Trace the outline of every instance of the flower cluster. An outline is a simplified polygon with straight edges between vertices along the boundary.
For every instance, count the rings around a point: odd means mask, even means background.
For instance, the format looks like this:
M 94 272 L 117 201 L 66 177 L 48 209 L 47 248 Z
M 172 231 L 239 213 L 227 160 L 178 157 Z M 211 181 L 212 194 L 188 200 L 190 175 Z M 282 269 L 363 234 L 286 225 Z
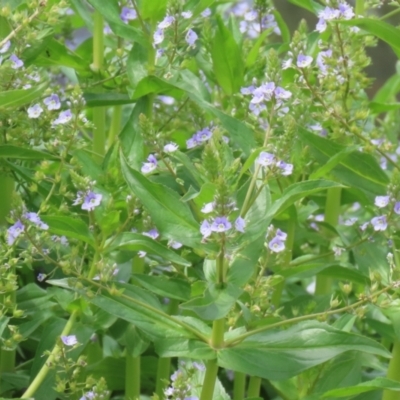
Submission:
M 279 229 L 277 229 L 275 235 L 272 240 L 268 242 L 268 247 L 272 252 L 277 253 L 282 252 L 285 248 L 285 242 L 287 238 L 287 234 Z M 271 225 L 268 230 L 268 232 L 267 236 L 269 236 L 270 232 L 274 229 Z
M 275 156 L 271 153 L 265 152 L 261 152 L 256 160 L 256 163 L 264 167 L 267 167 L 271 169 L 275 167 L 276 167 L 280 174 L 284 176 L 288 176 L 292 174 L 293 170 L 293 165 L 285 162 L 281 160 L 277 160 Z
M 261 15 L 256 9 L 250 8 L 248 2 L 241 2 L 234 6 L 232 10 L 233 14 L 244 19 L 239 22 L 239 28 L 241 33 L 245 33 L 251 38 L 256 38 L 264 31 L 270 29 L 277 35 L 282 35 L 280 30 L 273 14 L 265 14 Z
M 352 19 L 355 15 L 353 9 L 350 5 L 345 2 L 340 2 L 337 9 L 331 8 L 332 7 L 327 7 L 318 13 L 319 20 L 316 26 L 316 30 L 321 33 L 327 29 L 327 22 L 330 21 L 343 19 L 344 20 L 348 20 Z
M 203 221 L 200 227 L 200 231 L 203 236 L 203 240 L 209 237 L 214 232 L 219 233 L 223 233 L 228 231 L 232 229 L 232 224 L 227 217 L 223 216 L 218 216 L 213 219 L 207 220 L 207 219 Z M 243 233 L 246 225 L 245 220 L 239 216 L 235 221 L 235 227 L 236 231 Z
M 198 131 L 194 134 L 193 134 L 191 138 L 186 141 L 187 148 L 190 149 L 201 145 L 209 140 L 212 136 L 212 132 L 211 128 L 206 127 Z
M 9 246 L 13 245 L 16 240 L 25 230 L 26 226 L 25 225 L 27 221 L 31 223 L 38 228 L 44 230 L 48 230 L 49 226 L 43 222 L 40 218 L 37 213 L 31 212 L 27 212 L 23 214 L 22 219 L 24 223 L 19 220 L 7 230 L 7 242 Z
M 250 111 L 257 116 L 264 110 L 267 108 L 266 103 L 272 100 L 275 100 L 275 108 L 281 107 L 285 101 L 291 98 L 292 94 L 291 92 L 279 86 L 276 86 L 274 82 L 270 82 L 264 83 L 259 86 L 255 86 L 256 82 L 252 82 L 254 83 L 250 86 L 241 88 L 241 93 L 244 95 L 252 95 L 252 98 L 250 102 L 249 107 Z
M 184 11 L 179 15 L 174 16 L 172 15 L 167 15 L 162 21 L 158 23 L 157 28 L 153 35 L 153 46 L 155 47 L 163 42 L 165 38 L 165 30 L 172 26 L 173 24 L 177 22 L 178 18 L 182 18 L 186 20 L 191 19 L 193 15 L 191 11 Z M 185 41 L 190 47 L 194 46 L 198 38 L 197 33 L 193 29 L 189 28 L 186 32 L 185 37 Z
M 86 192 L 79 191 L 76 198 L 73 203 L 73 205 L 77 205 L 81 204 L 81 208 L 82 210 L 93 211 L 97 206 L 101 205 L 102 195 L 94 192 L 90 190 Z

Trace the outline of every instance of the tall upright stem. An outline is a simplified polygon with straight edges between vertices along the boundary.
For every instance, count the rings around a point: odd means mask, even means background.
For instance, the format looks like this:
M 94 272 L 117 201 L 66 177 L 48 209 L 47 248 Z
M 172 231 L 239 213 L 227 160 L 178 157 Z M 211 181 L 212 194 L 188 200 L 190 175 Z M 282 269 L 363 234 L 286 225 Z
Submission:
M 108 143 L 109 147 L 111 147 L 120 131 L 122 112 L 122 108 L 121 104 L 113 107 L 113 110 L 111 122 L 108 138 Z
M 35 393 L 43 382 L 47 375 L 50 369 L 49 366 L 54 362 L 55 358 L 58 353 L 59 348 L 57 344 L 53 349 L 42 367 L 39 372 L 31 383 L 28 388 L 21 397 L 21 399 L 25 399 L 32 398 Z M 60 336 L 67 336 L 71 331 L 76 319 L 77 311 L 74 311 L 71 315 Z
M 356 0 L 355 9 L 356 15 L 359 16 L 364 16 L 365 8 L 365 0 Z
M 327 190 L 327 195 L 325 209 L 325 216 L 324 221 L 335 227 L 338 222 L 340 213 L 341 197 L 341 188 L 332 188 Z M 322 276 L 317 276 L 315 295 L 321 295 L 330 294 L 332 289 L 332 280 L 330 277 Z M 328 249 L 325 248 L 321 249 L 322 254 L 327 252 Z
M 97 162 L 101 163 L 105 153 L 106 147 L 105 119 L 106 109 L 105 107 L 96 107 L 92 108 L 94 129 L 93 136 L 93 151 L 95 154 L 95 158 Z M 102 16 L 99 11 L 95 10 L 93 17 L 94 22 L 93 39 L 93 58 L 92 69 L 96 72 L 100 72 L 103 66 L 104 54 L 104 35 L 103 31 L 104 27 L 104 21 Z
M 392 353 L 392 357 L 389 363 L 387 374 L 387 378 L 400 382 L 400 341 L 396 340 L 393 345 Z M 383 394 L 382 400 L 399 400 L 400 396 L 399 392 L 391 391 L 386 389 Z
M 125 396 L 126 400 L 136 400 L 140 398 L 141 384 L 141 356 L 131 356 L 127 354 L 126 359 L 125 389 Z
M 245 395 L 245 393 L 246 375 L 243 373 L 239 372 L 235 372 L 234 375 L 234 381 L 233 396 L 233 400 L 243 400 Z
M 262 379 L 261 378 L 256 376 L 252 376 L 250 379 L 248 389 L 247 397 L 251 398 L 252 397 L 259 397 L 260 394 L 261 384 Z

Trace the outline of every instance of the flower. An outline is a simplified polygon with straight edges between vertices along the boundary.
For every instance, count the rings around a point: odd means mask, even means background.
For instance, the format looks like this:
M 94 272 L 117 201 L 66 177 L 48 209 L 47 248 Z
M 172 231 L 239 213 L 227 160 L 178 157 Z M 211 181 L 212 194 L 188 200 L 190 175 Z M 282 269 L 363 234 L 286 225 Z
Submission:
M 264 84 L 263 84 L 259 87 L 254 89 L 253 93 L 253 97 L 251 101 L 252 104 L 257 104 L 263 101 L 269 101 L 271 98 L 274 92 L 275 88 L 275 83 L 273 82 L 268 82 Z
M 144 163 L 141 169 L 141 172 L 145 174 L 149 173 L 156 169 L 157 165 L 157 161 L 156 157 L 152 154 L 150 154 L 147 159 L 148 162 Z
M 174 151 L 178 150 L 179 146 L 175 143 L 172 142 L 167 144 L 164 147 L 164 152 L 169 153 L 176 152 Z
M 11 45 L 11 41 L 9 39 L 0 49 L 0 54 L 2 54 L 6 53 L 9 49 Z
M 71 120 L 73 115 L 71 111 L 68 108 L 68 110 L 60 112 L 60 113 L 57 119 L 53 121 L 53 125 L 65 124 Z
M 27 109 L 28 115 L 28 117 L 32 119 L 36 119 L 39 118 L 39 117 L 43 111 L 42 107 L 38 104 L 35 104 Z
M 240 215 L 235 221 L 235 229 L 239 232 L 240 232 L 244 233 L 245 231 L 246 222 L 245 221 Z
M 23 67 L 24 64 L 22 60 L 18 58 L 15 54 L 12 54 L 9 59 L 12 63 L 11 67 L 14 69 L 18 69 L 22 67 Z
M 168 246 L 174 249 L 178 249 L 182 247 L 183 245 L 182 243 L 175 241 L 171 239 L 168 242 Z
M 163 42 L 164 38 L 164 31 L 162 29 L 158 29 L 154 32 L 153 37 L 153 43 L 154 45 L 161 44 Z
M 139 258 L 144 258 L 146 256 L 147 252 L 143 251 L 138 251 L 138 254 Z
M 400 202 L 396 202 L 394 206 L 394 211 L 396 214 L 400 214 Z
M 82 204 L 81 209 L 89 211 L 91 211 L 95 208 L 100 205 L 102 199 L 102 195 L 101 194 L 97 194 L 91 191 L 86 194 L 86 195 Z
M 212 232 L 210 223 L 206 220 L 204 220 L 201 225 L 200 227 L 200 231 L 203 236 L 203 240 L 204 239 L 210 236 Z
M 190 19 L 193 15 L 194 14 L 190 11 L 185 11 L 181 13 L 181 16 L 185 19 Z
M 37 279 L 39 282 L 43 282 L 45 280 L 46 276 L 47 275 L 43 273 L 39 273 L 37 276 Z
M 382 231 L 386 230 L 387 226 L 387 223 L 386 216 L 379 216 L 371 219 L 371 224 L 372 224 L 375 231 Z
M 278 228 L 276 232 L 276 233 L 275 237 L 281 240 L 281 241 L 285 241 L 287 238 L 287 233 L 286 233 L 282 231 Z
M 338 9 L 340 16 L 344 18 L 345 20 L 349 20 L 353 18 L 355 14 L 351 6 L 345 3 L 339 3 Z
M 291 164 L 289 164 L 283 161 L 278 161 L 275 165 L 283 171 L 281 172 L 283 176 L 287 176 L 292 174 L 293 170 L 293 165 Z
M 284 100 L 289 99 L 292 95 L 292 93 L 291 92 L 286 90 L 281 87 L 276 87 L 274 91 L 274 94 L 277 99 Z
M 64 344 L 64 345 L 69 346 L 73 346 L 78 343 L 78 341 L 75 335 L 71 335 L 67 336 L 61 336 L 61 339 Z
M 212 222 L 211 226 L 211 230 L 215 232 L 224 232 L 230 229 L 231 229 L 232 225 L 231 224 L 226 217 L 216 217 L 214 221 Z
M 210 129 L 209 128 L 205 128 L 201 130 L 196 132 L 195 136 L 197 141 L 200 142 L 204 142 L 208 140 L 212 137 L 212 133 Z
M 147 232 L 143 232 L 143 235 L 151 238 L 155 240 L 156 239 L 159 237 L 159 233 L 157 229 L 155 228 L 152 229 Z
M 269 242 L 268 246 L 270 250 L 276 253 L 283 251 L 285 249 L 285 245 L 283 241 L 278 237 L 276 236 Z
M 326 20 L 322 18 L 320 18 L 317 23 L 316 27 L 316 31 L 322 33 L 326 30 L 327 26 Z
M 43 101 L 43 102 L 47 107 L 48 110 L 56 110 L 60 109 L 61 105 L 61 103 L 58 95 L 56 94 L 52 94 L 48 97 L 46 97 Z
M 299 54 L 297 58 L 297 66 L 300 68 L 305 68 L 309 66 L 312 63 L 313 59 L 311 56 L 303 55 L 304 54 Z
M 261 152 L 259 155 L 259 156 L 256 161 L 259 164 L 263 166 L 269 166 L 273 164 L 275 160 L 275 156 L 273 154 L 265 152 Z
M 192 364 L 193 367 L 200 371 L 204 371 L 205 369 L 205 367 L 203 363 L 199 363 L 195 361 Z
M 194 31 L 191 29 L 189 29 L 185 37 L 185 40 L 189 46 L 194 46 L 194 45 L 198 38 L 198 36 L 195 31 Z
M 332 20 L 338 18 L 340 13 L 339 10 L 334 9 L 329 7 L 324 7 L 326 8 L 318 13 L 318 17 L 323 19 L 327 21 Z
M 24 214 L 24 218 L 33 223 L 41 229 L 46 230 L 48 230 L 49 226 L 41 221 L 41 220 L 37 213 L 32 212 L 28 212 Z
M 137 14 L 135 10 L 127 7 L 123 7 L 120 16 L 121 19 L 124 23 L 128 23 L 130 21 L 128 20 L 133 20 L 137 18 Z
M 201 212 L 205 214 L 211 213 L 214 209 L 214 202 L 212 202 L 204 204 L 202 208 L 201 207 Z
M 166 16 L 157 26 L 157 27 L 159 30 L 163 30 L 163 29 L 167 28 L 172 25 L 172 24 L 175 20 L 176 19 L 172 16 Z
M 82 400 L 92 400 L 96 398 L 96 393 L 92 391 L 90 391 L 86 393 L 79 399 Z
M 211 10 L 210 8 L 206 8 L 201 14 L 201 16 L 206 18 L 207 17 L 211 15 Z
M 375 199 L 374 203 L 377 207 L 382 208 L 387 206 L 390 200 L 390 196 L 376 196 Z
M 11 246 L 15 241 L 20 234 L 25 231 L 25 225 L 24 227 L 23 223 L 19 220 L 7 230 L 7 244 Z

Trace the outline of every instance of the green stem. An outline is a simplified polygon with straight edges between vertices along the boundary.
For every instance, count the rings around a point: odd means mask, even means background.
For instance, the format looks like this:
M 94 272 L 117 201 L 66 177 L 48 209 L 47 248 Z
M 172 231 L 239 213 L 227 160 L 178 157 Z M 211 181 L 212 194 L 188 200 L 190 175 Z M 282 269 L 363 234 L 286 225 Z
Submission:
M 212 400 L 214 391 L 215 384 L 217 377 L 218 369 L 217 358 L 212 360 L 208 361 L 206 368 L 206 373 L 204 379 L 201 393 L 200 400 Z M 211 340 L 210 344 L 212 348 L 217 349 L 222 348 L 224 344 L 225 322 L 224 318 L 217 320 L 213 321 L 213 326 Z
M 287 228 L 287 237 L 285 245 L 286 247 L 286 252 L 283 261 L 283 265 L 289 265 L 292 259 L 292 253 L 294 242 L 295 231 L 296 225 L 296 216 L 290 213 L 290 219 Z M 271 304 L 276 308 L 278 308 L 280 304 L 283 290 L 285 283 L 284 279 L 275 286 L 273 294 L 271 300 Z
M 341 188 L 332 188 L 327 190 L 327 195 L 325 209 L 325 216 L 324 221 L 328 223 L 334 227 L 337 225 L 340 213 L 341 199 Z M 325 276 L 317 276 L 315 295 L 323 295 L 330 294 L 332 290 L 332 278 Z M 323 248 L 321 251 L 325 253 L 329 249 Z
M 213 400 L 213 396 L 216 379 L 217 378 L 218 368 L 217 359 L 213 359 L 208 361 L 206 367 L 206 371 L 204 379 L 201 393 L 200 400 Z
M 171 365 L 171 358 L 167 357 L 168 358 L 159 358 L 158 362 L 157 375 L 156 388 L 156 392 L 157 398 L 161 400 L 165 399 L 164 391 L 168 383 L 170 377 Z
M 14 181 L 12 177 L 5 175 L 0 175 L 0 188 L 2 188 L 1 192 L 0 201 L 0 225 L 4 224 L 6 223 L 6 219 L 12 207 L 12 198 L 14 190 Z
M 170 377 L 171 365 L 171 358 L 167 357 L 168 358 L 159 358 L 158 363 L 157 375 L 156 384 L 156 393 L 159 399 L 162 400 L 165 398 L 164 391 L 165 387 L 166 387 Z M 168 314 L 173 315 L 177 314 L 179 309 L 179 303 L 176 299 L 171 299 L 168 309 Z
M 380 18 L 378 19 L 383 20 L 389 18 L 399 13 L 400 13 L 400 7 L 386 14 Z
M 136 400 L 140 398 L 141 378 L 140 380 L 141 368 L 141 356 L 132 356 L 128 354 L 126 356 L 126 362 L 125 385 L 125 398 L 128 400 Z
M 104 31 L 103 33 L 104 26 L 104 22 L 103 17 L 98 10 L 95 10 L 93 16 L 94 25 L 93 36 L 93 60 L 92 69 L 95 71 L 100 71 L 103 65 L 104 55 Z
M 119 105 L 118 106 L 114 106 L 112 116 L 109 133 L 108 138 L 108 143 L 110 147 L 111 147 L 120 131 L 122 112 L 122 107 L 123 106 Z
M 387 374 L 387 378 L 400 382 L 400 341 L 396 340 L 393 345 L 392 353 L 392 357 L 389 363 Z M 399 400 L 400 396 L 398 392 L 387 390 L 385 390 L 383 394 L 382 400 Z
M 59 348 L 57 344 L 53 349 L 45 362 L 39 372 L 21 397 L 21 399 L 25 399 L 32 398 L 35 393 L 43 382 L 47 375 L 50 369 L 49 366 L 53 363 L 55 358 L 58 353 Z M 71 331 L 76 319 L 77 311 L 74 311 L 71 315 L 60 336 L 67 336 Z
M 356 15 L 359 16 L 364 16 L 365 8 L 365 0 L 356 0 L 355 11 Z
M 262 379 L 260 377 L 252 376 L 250 378 L 248 389 L 247 397 L 251 398 L 252 397 L 259 397 L 260 395 L 261 383 Z
M 92 109 L 94 129 L 93 134 L 93 151 L 95 154 L 95 159 L 100 164 L 104 156 L 106 147 L 105 145 L 106 141 L 105 126 L 105 117 L 106 111 L 105 107 L 96 107 Z M 100 72 L 103 66 L 104 54 L 104 35 L 103 31 L 104 25 L 104 21 L 102 16 L 99 11 L 95 10 L 93 17 L 94 21 L 93 40 L 93 58 L 92 69 L 96 72 Z
M 245 393 L 246 375 L 243 373 L 239 372 L 235 372 L 234 375 L 233 399 L 234 400 L 243 400 L 245 395 Z

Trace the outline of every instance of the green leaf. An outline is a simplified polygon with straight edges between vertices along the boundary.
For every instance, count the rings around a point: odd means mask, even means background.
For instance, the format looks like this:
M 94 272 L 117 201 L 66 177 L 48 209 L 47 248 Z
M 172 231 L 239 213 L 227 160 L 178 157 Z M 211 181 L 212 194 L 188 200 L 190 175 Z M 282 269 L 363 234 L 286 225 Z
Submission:
M 123 23 L 120 17 L 120 12 L 119 8 L 118 3 L 113 1 L 95 0 L 88 0 L 88 2 L 100 12 L 108 23 L 109 23 L 110 27 L 115 34 L 131 42 L 135 42 L 139 43 L 145 47 L 150 44 L 146 39 L 142 31 L 127 24 Z
M 133 95 L 133 99 L 138 99 L 144 96 L 151 94 L 160 94 L 169 95 L 173 97 L 178 98 L 182 97 L 182 91 L 177 88 L 173 83 L 166 80 L 153 75 L 150 75 L 145 77 L 139 81 L 136 87 Z
M 386 187 L 389 181 L 387 175 L 381 168 L 375 158 L 370 154 L 363 153 L 358 151 L 354 151 L 349 154 L 343 159 L 331 171 L 332 175 L 334 176 L 345 184 L 371 192 L 375 194 L 381 194 L 386 192 Z M 347 148 L 327 139 L 309 132 L 303 128 L 299 128 L 299 134 L 303 142 L 310 146 L 315 157 L 320 164 L 324 164 L 335 155 Z
M 400 108 L 400 102 L 383 103 L 374 101 L 369 104 L 369 106 L 370 110 L 374 113 L 381 113 L 390 111 L 397 110 Z
M 199 230 L 200 226 L 195 220 L 189 207 L 186 203 L 180 201 L 180 196 L 170 188 L 157 183 L 152 182 L 137 171 L 129 167 L 125 159 L 121 156 L 121 164 L 122 172 L 130 190 L 135 194 L 146 207 L 153 221 L 161 233 L 169 239 L 175 240 L 188 246 L 193 247 L 200 247 L 201 235 Z
M 383 390 L 381 389 L 396 391 L 396 392 L 400 391 L 400 383 L 394 380 L 381 377 L 379 377 L 369 381 L 361 383 L 355 386 L 353 386 L 331 390 L 323 394 L 321 398 L 336 398 L 343 397 L 354 396 L 358 394 L 367 392 L 375 390 Z
M 116 239 L 112 241 L 111 247 L 105 249 L 106 252 L 109 252 L 118 249 L 134 251 L 143 251 L 160 256 L 166 260 L 179 265 L 187 266 L 191 266 L 191 263 L 177 254 L 177 253 L 154 240 L 148 237 L 141 234 L 130 232 L 125 232 L 118 235 Z
M 324 323 L 311 321 L 295 325 L 286 330 L 265 331 L 249 337 L 235 347 L 225 348 L 218 352 L 218 364 L 222 367 L 267 379 L 277 380 L 288 379 L 310 368 L 323 363 L 347 351 L 359 351 L 390 358 L 390 353 L 381 345 L 370 338 L 347 332 L 343 332 Z
M 141 15 L 144 20 L 149 19 L 153 21 L 156 21 L 163 18 L 165 16 L 168 0 L 162 0 L 152 1 L 144 0 L 140 0 L 139 2 Z
M 281 36 L 283 40 L 283 42 L 289 43 L 291 39 L 290 31 L 285 21 L 280 13 L 275 8 L 273 11 L 273 14 L 280 30 L 281 32 Z
M 34 100 L 42 96 L 45 89 L 49 85 L 45 84 L 40 85 L 36 86 L 29 89 L 21 89 L 11 90 L 0 92 L 0 108 L 19 107 L 30 103 Z
M 344 186 L 336 182 L 325 180 L 315 180 L 313 181 L 305 181 L 296 183 L 286 188 L 280 196 L 278 200 L 273 203 L 272 207 L 270 207 L 267 213 L 268 218 L 271 218 L 280 213 L 286 209 L 295 202 L 303 198 L 312 194 L 332 188 L 338 188 Z
M 86 106 L 89 107 L 109 106 L 129 104 L 136 102 L 136 100 L 132 100 L 127 94 L 121 93 L 92 93 L 84 92 L 83 96 L 86 102 Z
M 148 292 L 136 286 L 125 284 L 116 284 L 117 288 L 123 289 L 123 294 L 120 296 L 106 292 L 98 293 L 92 298 L 90 298 L 90 302 L 111 314 L 131 323 L 135 325 L 152 336 L 161 338 L 172 337 L 179 337 L 194 338 L 194 334 L 188 330 L 176 319 L 163 312 L 161 305 L 155 296 Z
M 243 73 L 244 67 L 242 59 L 242 52 L 228 28 L 224 25 L 221 18 L 217 18 L 217 24 L 215 36 L 212 41 L 211 54 L 215 76 L 219 84 L 225 92 L 226 94 L 231 95 L 238 92 L 243 82 Z
M 77 218 L 70 217 L 64 216 L 41 216 L 42 221 L 49 225 L 49 230 L 50 232 L 60 236 L 64 235 L 69 238 L 73 238 L 84 242 L 94 246 L 94 240 L 93 236 L 88 227 L 83 221 Z
M 197 359 L 204 360 L 215 359 L 216 357 L 215 351 L 207 344 L 193 339 L 173 338 L 164 338 L 161 340 L 156 340 L 154 344 L 156 353 L 161 357 L 181 357 Z
M 259 56 L 259 51 L 261 47 L 264 43 L 265 42 L 265 38 L 270 34 L 270 29 L 263 31 L 256 41 L 251 49 L 248 54 L 246 60 L 246 68 L 249 68 L 253 66 L 257 60 Z
M 400 74 L 396 73 L 387 80 L 379 90 L 378 90 L 373 99 L 373 102 L 380 103 L 385 103 L 396 100 L 396 95 L 400 90 Z
M 134 44 L 128 56 L 127 65 L 127 75 L 130 81 L 132 87 L 136 88 L 139 82 L 143 79 L 148 75 L 148 50 L 144 47 L 137 44 Z
M 362 29 L 384 41 L 389 44 L 399 59 L 400 57 L 400 30 L 388 23 L 377 19 L 365 18 L 361 18 L 359 19 L 354 19 L 346 21 L 339 21 L 347 25 L 356 26 Z
M 183 280 L 160 275 L 161 276 L 153 276 L 138 274 L 134 274 L 131 279 L 146 289 L 160 296 L 179 300 L 186 301 L 190 299 L 191 289 L 189 282 Z
M 58 159 L 54 155 L 44 152 L 37 150 L 11 145 L 0 145 L 0 158 L 11 158 L 15 159 L 34 160 L 54 160 Z
M 321 9 L 322 7 L 321 5 L 312 0 L 289 0 L 289 2 L 307 10 L 313 13 Z
M 222 318 L 229 312 L 242 292 L 242 290 L 236 286 L 229 284 L 222 288 L 218 287 L 217 285 L 211 284 L 205 292 L 203 297 L 193 299 L 180 305 L 181 308 L 193 311 L 201 318 L 207 320 L 214 320 Z
M 332 157 L 322 166 L 317 170 L 312 173 L 309 177 L 310 180 L 321 178 L 329 174 L 332 169 L 340 163 L 343 159 L 347 157 L 347 155 L 357 150 L 359 146 L 349 146 L 337 153 Z
M 137 102 L 128 120 L 119 135 L 120 145 L 121 143 L 121 149 L 127 161 L 132 168 L 139 170 L 144 159 L 144 143 L 139 123 L 139 118 L 140 114 L 145 113 L 150 103 L 148 98 L 144 97 Z

